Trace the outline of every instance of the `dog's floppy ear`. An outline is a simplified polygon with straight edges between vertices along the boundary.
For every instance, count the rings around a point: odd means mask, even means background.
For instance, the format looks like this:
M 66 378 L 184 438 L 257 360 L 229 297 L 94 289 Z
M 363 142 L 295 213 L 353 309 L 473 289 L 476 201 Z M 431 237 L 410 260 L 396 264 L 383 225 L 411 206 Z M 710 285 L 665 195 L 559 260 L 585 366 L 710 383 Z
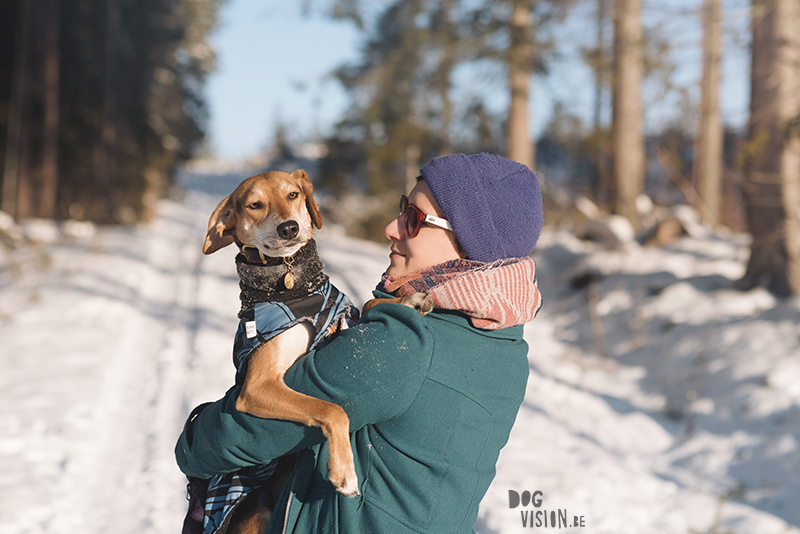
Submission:
M 207 235 L 203 247 L 203 254 L 210 254 L 234 242 L 233 230 L 235 226 L 236 216 L 236 212 L 230 194 L 217 207 L 212 214 L 209 221 Z
M 322 220 L 318 205 L 313 197 L 313 186 L 310 179 L 304 170 L 298 169 L 292 175 L 300 181 L 301 187 L 305 196 L 307 209 L 311 217 L 312 222 L 316 228 L 322 228 Z

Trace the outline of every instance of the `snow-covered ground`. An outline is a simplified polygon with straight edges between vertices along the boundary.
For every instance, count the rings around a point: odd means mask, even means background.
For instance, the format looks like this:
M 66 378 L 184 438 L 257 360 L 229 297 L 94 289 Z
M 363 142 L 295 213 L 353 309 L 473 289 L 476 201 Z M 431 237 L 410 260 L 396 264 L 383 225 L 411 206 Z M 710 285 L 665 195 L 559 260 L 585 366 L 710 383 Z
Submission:
M 760 289 L 744 293 L 732 289 L 732 281 L 742 275 L 748 246 L 744 236 L 686 237 L 662 248 L 630 247 L 614 251 L 579 240 L 567 231 L 546 230 L 535 253 L 545 305 L 538 318 L 526 327 L 531 372 L 527 396 L 509 442 L 501 454 L 497 477 L 484 500 L 476 529 L 481 534 L 555 530 L 589 534 L 800 533 L 800 301 L 779 301 Z M 0 533 L 178 533 L 186 507 L 184 481 L 172 458 L 175 441 L 190 407 L 222 395 L 232 380 L 230 356 L 239 292 L 230 248 L 205 258 L 199 250 L 212 207 L 243 177 L 192 174 L 183 195 L 161 202 L 158 218 L 150 225 L 85 232 L 28 232 L 43 242 L 0 247 Z M 354 240 L 326 227 L 317 236 L 321 254 L 334 283 L 360 303 L 367 299 L 387 262 L 387 247 Z M 580 522 L 585 526 L 558 529 L 558 515 Z M 509 490 L 521 495 L 524 503 L 510 509 Z

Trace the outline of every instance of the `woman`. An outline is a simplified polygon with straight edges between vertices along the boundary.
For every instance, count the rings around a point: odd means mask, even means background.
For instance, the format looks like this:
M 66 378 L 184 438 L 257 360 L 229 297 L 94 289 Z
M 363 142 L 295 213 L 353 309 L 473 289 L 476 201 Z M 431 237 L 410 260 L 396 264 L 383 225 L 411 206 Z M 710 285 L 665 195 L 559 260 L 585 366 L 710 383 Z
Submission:
M 237 388 L 200 411 L 186 426 L 176 448 L 177 463 L 186 475 L 205 478 L 301 451 L 267 532 L 384 533 L 400 532 L 471 533 L 481 500 L 494 476 L 500 449 L 505 445 L 525 392 L 528 373 L 527 350 L 522 325 L 533 318 L 541 305 L 531 255 L 544 221 L 537 176 L 523 165 L 487 153 L 469 156 L 458 154 L 435 159 L 421 169 L 421 178 L 408 196 L 401 199 L 401 214 L 384 228 L 390 243 L 389 265 L 375 293 L 378 298 L 424 291 L 434 295 L 435 310 L 424 317 L 404 306 L 382 303 L 364 314 L 359 323 L 322 348 L 301 358 L 285 375 L 286 383 L 295 390 L 339 404 L 348 413 L 360 495 L 351 499 L 338 494 L 326 478 L 327 446 L 320 430 L 290 422 L 255 418 L 235 410 Z

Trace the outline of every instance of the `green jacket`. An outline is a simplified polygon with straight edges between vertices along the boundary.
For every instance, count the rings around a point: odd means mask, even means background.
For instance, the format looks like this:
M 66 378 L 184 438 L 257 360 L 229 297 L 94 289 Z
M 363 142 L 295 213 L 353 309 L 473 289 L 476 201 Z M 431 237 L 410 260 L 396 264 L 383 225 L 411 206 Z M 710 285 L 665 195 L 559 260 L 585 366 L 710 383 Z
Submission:
M 268 532 L 281 532 L 286 517 L 285 532 L 312 533 L 397 533 L 404 532 L 457 533 L 472 532 L 481 500 L 492 481 L 500 449 L 505 445 L 525 392 L 529 366 L 522 325 L 494 331 L 475 329 L 462 314 L 437 310 L 422 318 L 409 307 L 382 303 L 365 314 L 359 323 L 326 346 L 301 358 L 285 375 L 286 383 L 295 390 L 339 404 L 348 413 L 360 495 L 350 499 L 337 493 L 327 479 L 327 445 L 320 430 L 291 422 L 262 419 L 238 412 L 234 407 L 238 389 L 231 389 L 224 398 L 205 407 L 195 419 L 188 421 L 175 449 L 178 465 L 185 474 L 203 478 L 266 462 L 289 453 L 302 451 L 292 478 L 284 491 L 283 506 L 275 512 Z

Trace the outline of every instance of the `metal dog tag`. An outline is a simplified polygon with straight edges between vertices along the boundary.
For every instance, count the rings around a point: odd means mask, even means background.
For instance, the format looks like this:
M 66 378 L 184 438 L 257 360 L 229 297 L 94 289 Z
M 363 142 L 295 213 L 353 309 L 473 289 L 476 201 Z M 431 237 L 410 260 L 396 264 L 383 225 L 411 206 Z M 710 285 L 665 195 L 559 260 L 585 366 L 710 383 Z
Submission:
M 287 289 L 292 289 L 294 286 L 295 282 L 295 278 L 292 272 L 290 271 L 291 272 L 287 272 L 284 278 L 284 284 Z

